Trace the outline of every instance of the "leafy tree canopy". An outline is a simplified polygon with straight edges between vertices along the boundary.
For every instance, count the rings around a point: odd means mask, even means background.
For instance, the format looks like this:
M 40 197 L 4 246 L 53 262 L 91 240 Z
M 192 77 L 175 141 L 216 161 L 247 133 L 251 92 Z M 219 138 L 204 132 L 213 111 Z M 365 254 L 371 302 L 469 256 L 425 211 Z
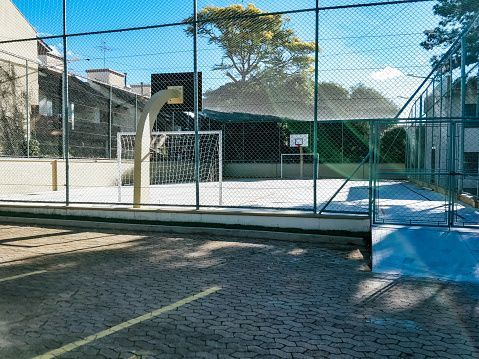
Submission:
M 434 7 L 434 14 L 441 18 L 438 24 L 434 29 L 425 30 L 426 39 L 420 44 L 424 49 L 431 50 L 437 48 L 442 49 L 446 51 L 458 37 L 464 29 L 469 26 L 479 12 L 479 0 L 438 0 L 438 2 Z M 467 48 L 466 61 L 468 64 L 477 62 L 479 54 L 479 43 L 478 26 L 474 29 L 466 39 Z M 460 62 L 460 53 L 453 54 L 453 62 L 455 67 L 459 66 Z M 439 61 L 440 56 L 433 56 L 431 60 L 434 65 Z
M 198 29 L 198 34 L 223 50 L 224 54 L 221 63 L 215 65 L 214 70 L 222 70 L 234 82 L 245 82 L 267 71 L 272 71 L 293 74 L 301 72 L 310 68 L 314 60 L 312 54 L 315 48 L 314 42 L 305 42 L 296 36 L 293 30 L 287 27 L 288 19 L 281 15 L 262 15 L 264 12 L 252 4 L 245 6 L 236 4 L 225 7 L 207 6 L 198 13 L 199 24 Z M 191 34 L 193 30 L 191 25 L 186 31 Z M 192 17 L 186 20 L 191 21 Z
M 267 76 L 263 79 L 257 79 L 244 82 L 228 83 L 218 88 L 205 92 L 204 107 L 209 109 L 226 112 L 241 112 L 257 114 L 271 115 L 304 121 L 313 119 L 314 91 L 314 82 L 305 75 L 298 74 L 294 76 L 286 76 L 274 78 Z M 377 91 L 362 85 L 357 86 L 351 89 L 347 89 L 338 84 L 326 82 L 318 85 L 319 96 L 318 101 L 319 119 L 349 119 L 372 118 L 389 118 L 397 115 L 398 109 L 396 105 Z
M 204 106 L 209 109 L 227 112 L 240 112 L 256 114 L 273 115 L 300 120 L 309 120 L 313 119 L 314 101 L 314 89 L 313 70 L 315 43 L 302 41 L 288 25 L 288 19 L 281 15 L 269 15 L 252 4 L 245 6 L 237 4 L 224 7 L 208 6 L 198 12 L 198 34 L 223 51 L 222 63 L 214 65 L 213 70 L 222 71 L 231 81 L 205 93 Z M 395 105 L 375 90 L 363 86 L 347 89 L 336 83 L 320 83 L 319 88 L 319 117 L 327 119 L 336 118 L 358 118 L 391 117 L 398 113 Z M 194 28 L 190 25 L 186 31 L 191 34 Z

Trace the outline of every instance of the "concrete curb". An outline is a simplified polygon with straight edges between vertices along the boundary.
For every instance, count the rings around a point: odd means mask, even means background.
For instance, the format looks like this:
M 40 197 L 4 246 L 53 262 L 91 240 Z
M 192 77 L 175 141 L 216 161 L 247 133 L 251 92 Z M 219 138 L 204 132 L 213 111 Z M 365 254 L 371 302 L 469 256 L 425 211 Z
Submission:
M 5 224 L 16 224 L 45 225 L 78 228 L 84 228 L 104 230 L 128 231 L 179 234 L 195 234 L 221 236 L 232 237 L 246 239 L 258 239 L 273 240 L 293 242 L 301 242 L 321 244 L 330 247 L 365 247 L 365 239 L 360 237 L 345 236 L 324 234 L 308 234 L 280 231 L 275 231 L 244 229 L 233 229 L 210 227 L 182 226 L 175 226 L 148 224 L 112 222 L 103 222 L 90 220 L 48 219 L 48 218 L 0 216 L 0 223 Z

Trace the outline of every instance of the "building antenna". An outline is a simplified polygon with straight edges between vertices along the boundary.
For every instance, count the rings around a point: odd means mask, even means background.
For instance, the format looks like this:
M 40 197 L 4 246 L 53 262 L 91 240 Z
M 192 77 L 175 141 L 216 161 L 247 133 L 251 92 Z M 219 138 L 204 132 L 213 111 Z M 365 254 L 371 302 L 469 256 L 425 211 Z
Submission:
M 103 53 L 103 68 L 106 68 L 106 53 L 113 50 L 113 48 L 109 47 L 106 45 L 106 41 L 103 41 L 103 44 L 101 46 L 97 46 Z

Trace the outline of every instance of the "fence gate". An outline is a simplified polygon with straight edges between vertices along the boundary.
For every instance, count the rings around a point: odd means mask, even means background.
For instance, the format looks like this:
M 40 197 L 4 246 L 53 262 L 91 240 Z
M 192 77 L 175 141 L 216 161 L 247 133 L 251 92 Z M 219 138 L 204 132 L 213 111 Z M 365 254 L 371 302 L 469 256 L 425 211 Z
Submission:
M 429 119 L 411 119 L 393 124 L 386 122 L 377 122 L 373 124 L 374 139 L 372 146 L 372 170 L 373 204 L 372 209 L 373 223 L 406 224 L 415 224 L 433 226 L 473 226 L 479 224 L 479 209 L 475 207 L 475 199 L 479 193 L 478 161 L 479 145 L 477 139 L 479 135 L 479 123 L 468 121 L 456 121 L 448 119 L 433 120 Z M 393 137 L 390 132 L 395 132 Z

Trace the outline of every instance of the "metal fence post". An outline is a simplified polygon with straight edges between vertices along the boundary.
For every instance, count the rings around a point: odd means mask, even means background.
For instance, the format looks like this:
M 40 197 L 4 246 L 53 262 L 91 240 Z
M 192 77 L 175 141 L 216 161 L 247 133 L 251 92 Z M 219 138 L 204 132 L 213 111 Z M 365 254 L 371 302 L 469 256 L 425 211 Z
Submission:
M 222 206 L 223 204 L 223 137 L 222 139 L 223 133 L 221 132 L 219 133 L 218 146 L 218 153 L 219 171 L 219 175 L 218 173 L 219 179 L 218 178 L 219 183 L 219 205 Z
M 138 120 L 138 96 L 139 95 L 135 94 L 135 126 L 134 128 L 136 132 Z
M 442 118 L 444 113 L 443 110 L 443 95 L 444 87 L 443 76 L 443 72 L 441 69 L 440 76 L 440 93 L 439 116 L 441 120 L 439 128 L 439 146 L 438 161 L 440 170 L 441 170 L 442 162 L 442 144 L 443 140 L 442 139 L 443 133 L 442 129 L 443 125 Z
M 30 156 L 30 115 L 29 94 L 29 64 L 28 60 L 25 60 L 25 64 L 26 68 L 25 73 L 25 81 L 26 91 L 25 95 L 26 117 L 26 138 L 27 158 L 31 157 Z
M 112 157 L 112 85 L 110 85 L 109 92 L 109 112 L 108 131 L 108 156 L 110 160 Z
M 194 147 L 195 169 L 195 204 L 197 211 L 200 206 L 200 152 L 199 129 L 199 96 L 198 89 L 199 91 L 198 76 L 198 52 L 197 54 L 198 46 L 198 25 L 197 4 L 197 0 L 193 0 L 194 15 L 193 34 L 193 40 L 194 52 L 193 56 L 194 64 L 194 121 L 195 143 Z
M 479 85 L 476 85 L 476 119 L 478 119 L 479 117 Z M 476 80 L 476 84 L 479 84 L 479 53 L 478 56 L 476 60 L 477 62 L 477 69 Z
M 66 23 L 67 19 L 66 10 L 66 0 L 63 0 L 63 37 L 62 35 L 63 43 L 63 97 L 62 95 L 63 103 L 62 109 L 63 135 L 63 155 L 65 162 L 65 179 L 66 193 L 65 202 L 68 207 L 70 200 L 70 188 L 69 147 L 69 124 L 68 120 L 69 112 L 69 104 L 68 81 L 68 73 L 67 50 L 67 42 Z
M 368 211 L 370 218 L 370 225 L 372 226 L 374 223 L 374 202 L 373 204 L 374 198 L 373 187 L 374 167 L 373 163 L 374 157 L 373 150 L 373 138 L 374 134 L 373 127 L 373 121 L 368 121 L 369 127 L 369 180 L 368 188 L 369 202 Z
M 458 150 L 459 152 L 458 156 L 459 164 L 458 172 L 461 172 L 457 185 L 459 185 L 457 189 L 460 195 L 463 190 L 463 183 L 464 179 L 463 175 L 464 163 L 464 149 L 465 133 L 464 129 L 465 123 L 464 124 L 466 113 L 466 106 L 467 84 L 466 65 L 467 47 L 466 38 L 464 35 L 461 39 L 461 117 L 461 124 L 458 124 L 459 129 L 460 133 L 459 140 L 459 146 Z
M 316 0 L 315 23 L 315 46 L 314 87 L 314 115 L 313 138 L 313 212 L 317 214 L 317 185 L 319 161 L 318 150 L 318 112 L 319 88 L 318 84 L 319 80 L 319 0 Z
M 456 127 L 454 121 L 452 121 L 453 96 L 452 65 L 452 55 L 449 58 L 449 77 L 448 82 L 449 90 L 448 88 L 449 96 L 449 128 L 448 151 L 449 156 L 448 167 L 448 193 L 448 206 L 447 221 L 449 227 L 453 226 L 454 222 L 454 217 L 455 189 L 455 151 Z
M 466 99 L 466 45 L 466 40 L 464 36 L 461 39 L 461 84 L 460 82 L 461 88 L 460 87 L 461 93 L 461 117 L 463 118 L 465 115 L 466 109 L 465 111 Z

